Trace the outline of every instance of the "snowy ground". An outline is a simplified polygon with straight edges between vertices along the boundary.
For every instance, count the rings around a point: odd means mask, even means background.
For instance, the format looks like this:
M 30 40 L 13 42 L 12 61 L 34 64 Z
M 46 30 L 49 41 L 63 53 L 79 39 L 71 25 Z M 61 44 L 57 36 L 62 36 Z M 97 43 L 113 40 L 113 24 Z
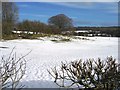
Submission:
M 18 56 L 27 54 L 28 52 L 32 50 L 32 51 L 27 57 L 26 55 L 27 63 L 27 68 L 26 73 L 23 79 L 22 80 L 22 84 L 26 86 L 24 87 L 31 88 L 52 88 L 57 87 L 53 82 L 52 78 L 50 76 L 47 71 L 50 67 L 59 66 L 62 60 L 63 61 L 70 61 L 77 60 L 82 58 L 83 59 L 92 58 L 96 58 L 100 57 L 100 58 L 104 59 L 108 56 L 112 56 L 116 58 L 118 58 L 118 38 L 112 37 L 86 37 L 91 40 L 86 40 L 72 39 L 72 41 L 70 42 L 63 42 L 55 43 L 57 42 L 52 42 L 50 38 L 44 38 L 37 40 L 12 40 L 0 42 L 0 47 L 4 46 L 9 48 L 0 48 L 0 56 L 4 55 L 8 55 L 15 46 L 15 53 L 16 51 Z

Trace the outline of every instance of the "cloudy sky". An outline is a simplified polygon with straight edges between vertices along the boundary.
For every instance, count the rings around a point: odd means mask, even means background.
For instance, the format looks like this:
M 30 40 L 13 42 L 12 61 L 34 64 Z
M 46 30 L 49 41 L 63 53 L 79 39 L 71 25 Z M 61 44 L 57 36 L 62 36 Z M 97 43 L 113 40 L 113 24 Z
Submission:
M 47 23 L 48 19 L 52 16 L 59 14 L 64 14 L 71 18 L 72 18 L 73 22 L 74 25 L 77 26 L 114 26 L 118 25 L 118 3 L 116 2 L 61 2 L 63 3 L 57 2 L 16 2 L 17 5 L 19 9 L 19 20 L 21 21 L 25 19 L 36 20 L 40 20 L 42 22 Z

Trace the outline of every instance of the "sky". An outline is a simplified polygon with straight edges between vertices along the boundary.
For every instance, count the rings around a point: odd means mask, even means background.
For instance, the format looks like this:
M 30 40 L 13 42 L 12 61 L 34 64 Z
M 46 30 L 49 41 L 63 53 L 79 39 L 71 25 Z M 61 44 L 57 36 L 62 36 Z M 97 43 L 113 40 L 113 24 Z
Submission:
M 16 2 L 17 5 L 19 10 L 19 20 L 21 21 L 26 19 L 33 20 L 37 20 L 42 22 L 47 23 L 49 18 L 58 14 L 64 14 L 73 20 L 74 27 L 75 26 L 117 26 L 118 24 L 118 3 L 116 2 Z

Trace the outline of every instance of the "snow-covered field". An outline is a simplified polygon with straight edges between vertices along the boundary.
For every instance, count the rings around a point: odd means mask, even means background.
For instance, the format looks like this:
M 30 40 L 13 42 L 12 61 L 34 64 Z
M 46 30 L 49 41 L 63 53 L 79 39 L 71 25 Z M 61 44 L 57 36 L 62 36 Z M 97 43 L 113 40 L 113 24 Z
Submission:
M 0 47 L 4 46 L 9 48 L 0 48 L 0 56 L 4 55 L 8 55 L 15 46 L 15 48 L 14 52 L 17 52 L 17 56 L 25 55 L 26 54 L 32 50 L 32 51 L 27 57 L 26 55 L 27 63 L 27 68 L 26 73 L 23 79 L 22 80 L 22 84 L 26 86 L 24 87 L 31 88 L 53 88 L 58 86 L 55 84 L 54 84 L 53 80 L 50 76 L 47 71 L 50 67 L 59 66 L 61 63 L 61 61 L 67 61 L 67 62 L 76 60 L 81 59 L 96 58 L 100 57 L 100 58 L 104 59 L 108 56 L 112 56 L 117 59 L 118 59 L 118 38 L 112 37 L 85 37 L 89 39 L 90 40 L 86 40 L 72 39 L 72 41 L 68 42 L 61 42 L 57 43 L 50 40 L 50 38 L 44 38 L 37 40 L 24 40 L 26 39 L 20 40 L 12 40 L 0 42 Z

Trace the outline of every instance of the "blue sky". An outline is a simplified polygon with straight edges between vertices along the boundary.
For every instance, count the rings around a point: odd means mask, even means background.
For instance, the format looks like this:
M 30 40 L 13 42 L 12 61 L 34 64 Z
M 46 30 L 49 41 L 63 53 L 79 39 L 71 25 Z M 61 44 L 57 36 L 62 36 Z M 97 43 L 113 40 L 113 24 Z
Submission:
M 25 19 L 34 20 L 38 20 L 42 22 L 47 23 L 48 19 L 52 16 L 59 14 L 64 14 L 71 18 L 72 18 L 73 22 L 74 25 L 77 26 L 114 26 L 118 25 L 118 3 L 116 2 L 95 2 L 97 3 L 93 2 L 16 2 L 17 5 L 19 9 L 19 20 L 21 21 Z

